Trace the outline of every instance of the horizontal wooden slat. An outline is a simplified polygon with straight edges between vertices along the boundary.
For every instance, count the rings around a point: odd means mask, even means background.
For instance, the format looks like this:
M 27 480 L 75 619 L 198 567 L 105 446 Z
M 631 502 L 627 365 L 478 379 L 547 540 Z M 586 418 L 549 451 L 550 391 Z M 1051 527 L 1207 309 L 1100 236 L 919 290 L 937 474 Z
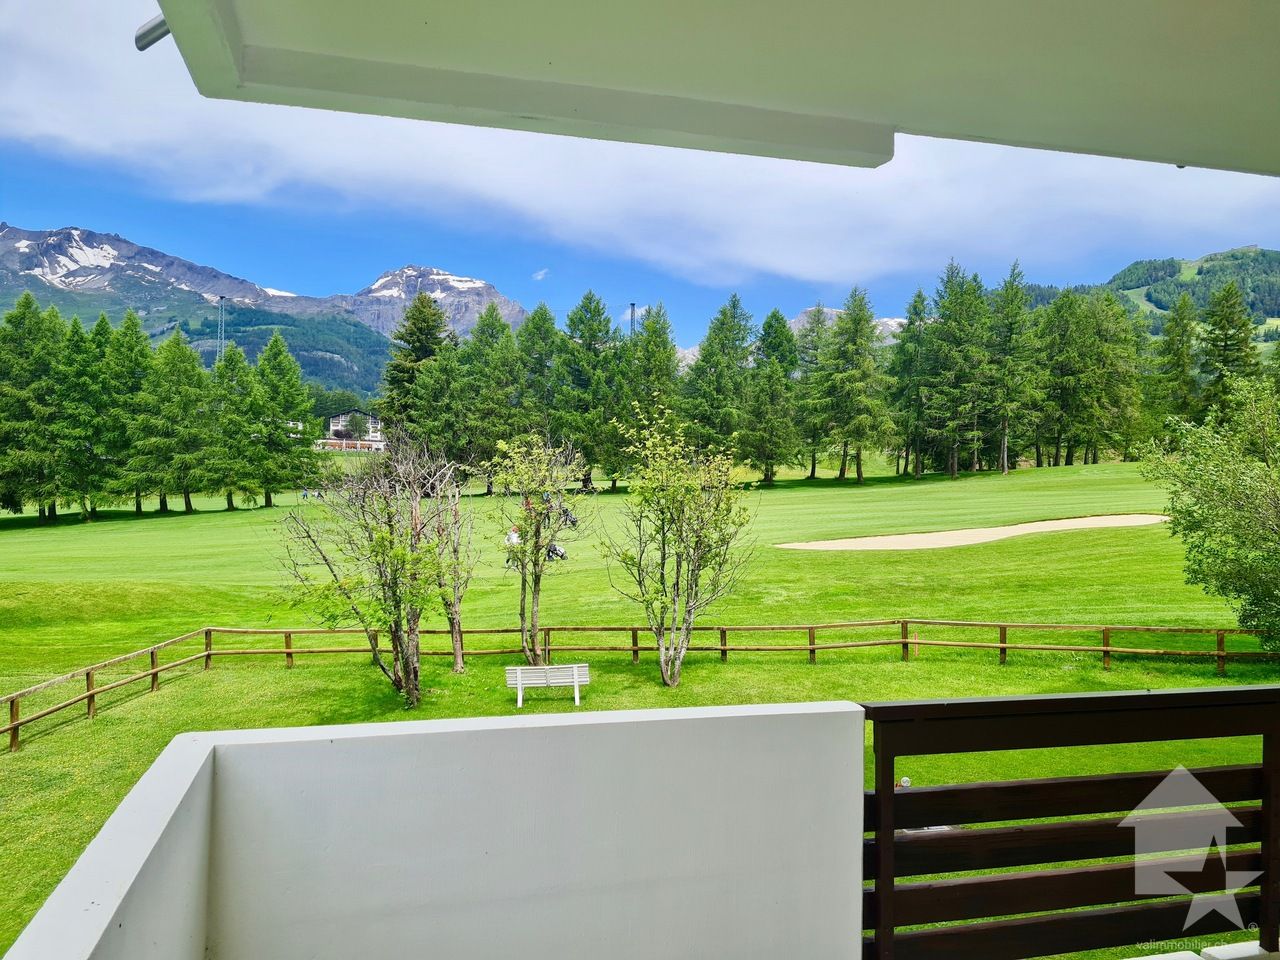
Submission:
M 950 922 L 1016 914 L 1054 911 L 1148 899 L 1135 893 L 1135 874 L 1133 860 L 1119 863 L 1028 872 L 1008 873 L 897 885 L 893 891 L 895 924 L 906 926 Z M 1204 864 L 1204 854 L 1144 861 L 1144 868 L 1186 874 L 1178 879 L 1188 893 L 1205 893 L 1218 891 L 1212 872 L 1196 873 Z M 1227 870 L 1261 872 L 1264 866 L 1258 848 L 1227 853 Z M 863 924 L 868 930 L 876 925 L 878 914 L 875 889 L 863 890 Z
M 895 870 L 898 877 L 1014 867 L 1133 855 L 1134 828 L 1121 826 L 1123 816 L 1085 820 L 978 829 L 964 829 L 898 834 L 894 841 Z M 1211 836 L 1222 811 L 1211 809 L 1141 816 L 1152 845 L 1147 852 L 1175 852 L 1183 847 L 1157 845 L 1166 836 L 1172 844 L 1187 836 Z M 1230 810 L 1243 826 L 1228 829 L 1227 844 L 1259 842 L 1261 831 L 1260 807 L 1250 806 Z M 864 877 L 874 879 L 876 869 L 875 840 L 865 840 L 864 845 Z M 1207 832 L 1195 834 L 1196 828 Z
M 1143 772 L 907 788 L 895 793 L 895 827 L 903 829 L 1012 820 L 1060 817 L 1134 810 L 1169 775 L 1169 771 Z M 1190 771 L 1218 801 L 1225 804 L 1261 799 L 1263 786 L 1262 766 L 1256 764 L 1194 769 Z M 873 791 L 866 792 L 864 807 L 864 831 L 873 831 L 877 825 Z
M 1019 960 L 1101 948 L 1125 946 L 1237 930 L 1235 923 L 1216 911 L 1184 930 L 1191 898 L 1168 901 L 1053 914 L 984 923 L 947 926 L 896 933 L 893 945 L 894 960 Z M 1258 922 L 1260 894 L 1247 891 L 1236 896 L 1245 925 Z M 875 938 L 866 938 L 863 947 L 863 960 L 875 960 Z

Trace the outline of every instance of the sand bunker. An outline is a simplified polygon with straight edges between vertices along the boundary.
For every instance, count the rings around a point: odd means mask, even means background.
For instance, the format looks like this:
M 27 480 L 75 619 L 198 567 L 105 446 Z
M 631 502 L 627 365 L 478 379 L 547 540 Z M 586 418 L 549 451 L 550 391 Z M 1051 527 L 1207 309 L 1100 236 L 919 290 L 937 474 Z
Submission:
M 920 533 L 872 536 L 806 542 L 777 544 L 780 548 L 808 550 L 851 550 L 858 551 L 931 549 L 984 543 L 1032 533 L 1085 529 L 1143 526 L 1164 522 L 1168 517 L 1156 514 L 1121 514 L 1048 520 L 1001 526 Z

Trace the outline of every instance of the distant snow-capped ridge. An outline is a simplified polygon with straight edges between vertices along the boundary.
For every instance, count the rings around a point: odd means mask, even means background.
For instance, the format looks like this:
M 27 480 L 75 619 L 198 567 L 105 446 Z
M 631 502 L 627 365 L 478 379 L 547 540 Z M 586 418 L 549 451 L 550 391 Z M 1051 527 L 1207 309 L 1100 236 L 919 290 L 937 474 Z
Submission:
M 51 288 L 93 296 L 113 295 L 145 315 L 190 305 L 195 297 L 210 305 L 221 302 L 299 316 L 322 314 L 348 315 L 382 334 L 391 334 L 414 296 L 421 292 L 435 299 L 457 333 L 466 335 L 489 303 L 495 303 L 505 320 L 514 327 L 522 323 L 527 311 L 487 281 L 456 275 L 437 268 L 410 265 L 383 274 L 369 286 L 353 294 L 312 297 L 264 286 L 137 244 L 115 234 L 103 234 L 75 226 L 46 231 L 24 230 L 0 221 L 0 290 L 7 292 L 33 286 L 30 277 Z
M 876 323 L 884 343 L 892 343 L 896 341 L 897 334 L 905 324 L 905 318 L 876 318 Z M 816 306 L 807 308 L 787 322 L 794 333 L 798 332 L 803 324 L 805 317 L 814 309 L 819 308 Z M 835 308 L 822 306 L 822 310 L 829 324 L 833 322 L 841 311 Z

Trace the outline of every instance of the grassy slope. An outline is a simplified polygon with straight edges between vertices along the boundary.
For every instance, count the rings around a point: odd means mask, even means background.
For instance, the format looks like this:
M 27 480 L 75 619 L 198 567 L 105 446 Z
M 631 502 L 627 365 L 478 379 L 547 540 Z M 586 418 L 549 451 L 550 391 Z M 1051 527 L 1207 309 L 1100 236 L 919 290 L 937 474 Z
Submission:
M 1157 510 L 1164 498 L 1123 464 L 911 484 L 878 478 L 864 488 L 791 482 L 758 497 L 755 554 L 742 587 L 710 617 L 728 623 L 817 621 L 901 615 L 995 619 L 1220 624 L 1232 620 L 1222 605 L 1181 581 L 1179 545 L 1160 527 L 1035 535 L 971 547 L 900 553 L 813 553 L 776 550 L 770 543 L 862 534 L 932 530 L 1079 515 Z M 0 690 L 12 689 L 73 666 L 210 623 L 299 625 L 305 618 L 277 604 L 283 579 L 273 558 L 277 510 L 35 528 L 23 520 L 0 521 L 0 577 L 14 586 L 0 595 Z M 0 755 L 0 859 L 8 868 L 0 893 L 0 949 L 8 944 L 132 784 L 173 735 L 186 730 L 402 719 L 406 716 L 377 674 L 355 657 L 302 659 L 293 672 L 266 661 L 219 660 L 211 672 L 167 679 L 159 694 L 108 697 L 96 720 L 46 723 L 16 755 Z M 1216 681 L 1208 663 L 1154 663 L 1122 659 L 1105 675 L 1094 655 L 1013 654 L 1004 669 L 989 654 L 935 649 L 906 665 L 889 649 L 822 655 L 814 667 L 801 654 L 735 655 L 724 665 L 712 654 L 692 654 L 680 688 L 661 688 L 650 655 L 636 668 L 619 655 L 586 655 L 594 670 L 586 701 L 590 709 L 841 698 L 857 700 L 1206 685 Z M 1247 742 L 968 757 L 910 763 L 904 771 L 918 783 L 1247 761 L 1257 748 Z M 547 585 L 546 622 L 630 623 L 636 613 L 611 592 L 593 545 L 570 544 L 571 559 Z M 510 713 L 513 705 L 500 676 L 503 658 L 479 658 L 458 678 L 434 660 L 425 669 L 426 702 L 415 718 Z M 507 625 L 513 620 L 514 584 L 501 569 L 499 549 L 491 548 L 467 603 L 472 624 Z M 1233 682 L 1268 682 L 1274 667 L 1232 665 Z M 621 498 L 601 495 L 594 503 L 597 525 L 613 522 Z M 533 694 L 527 709 L 537 712 L 567 709 L 562 695 Z M 485 530 L 495 543 L 501 530 L 495 517 Z

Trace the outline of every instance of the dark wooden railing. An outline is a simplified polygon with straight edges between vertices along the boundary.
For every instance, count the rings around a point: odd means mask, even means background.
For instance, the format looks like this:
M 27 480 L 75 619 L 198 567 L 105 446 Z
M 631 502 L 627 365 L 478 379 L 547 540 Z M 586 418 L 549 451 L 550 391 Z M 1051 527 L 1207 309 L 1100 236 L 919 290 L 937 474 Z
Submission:
M 1190 807 L 1132 814 L 1171 771 L 926 787 L 900 787 L 896 763 L 900 758 L 1021 749 L 1103 745 L 1261 735 L 1261 764 L 1190 770 L 1220 804 L 1248 804 L 1229 808 L 1240 825 L 1228 831 L 1227 870 L 1262 872 L 1236 899 L 1245 925 L 1256 923 L 1263 948 L 1277 951 L 1280 910 L 1280 686 L 1201 689 L 1197 690 L 866 704 L 874 739 L 874 789 L 865 796 L 864 876 L 874 884 L 864 890 L 864 960 L 1015 960 L 1237 930 L 1222 913 L 1212 912 L 1184 930 L 1192 898 L 1137 893 L 1134 831 L 1145 826 L 1144 853 L 1161 854 L 1157 869 L 1187 872 L 1177 878 L 1191 894 L 1225 891 L 1223 876 L 1205 869 L 1207 852 L 1188 847 L 1186 837 L 1221 820 L 1221 808 Z M 1065 863 L 1124 858 L 1087 866 L 1061 866 Z
M 1226 637 L 1256 633 L 1240 628 L 1115 625 L 1011 623 L 899 618 L 796 625 L 698 625 L 693 628 L 698 637 L 714 636 L 715 643 L 693 642 L 689 651 L 718 653 L 721 661 L 728 661 L 730 653 L 804 653 L 813 664 L 823 652 L 900 646 L 903 662 L 932 647 L 994 651 L 1003 665 L 1012 651 L 1099 655 L 1102 668 L 1109 671 L 1114 655 L 1155 657 L 1214 659 L 1219 674 L 1225 674 L 1227 662 L 1277 658 L 1277 653 L 1260 650 L 1227 650 Z M 8 723 L 0 713 L 0 735 L 7 734 L 10 752 L 19 749 L 21 728 L 83 703 L 87 717 L 95 716 L 99 696 L 139 683 L 146 682 L 153 693 L 159 687 L 162 674 L 199 663 L 208 671 L 216 657 L 277 657 L 291 669 L 298 656 L 369 653 L 369 639 L 363 629 L 287 628 L 239 628 L 210 626 L 76 670 L 0 697 L 0 712 L 7 706 Z M 629 654 L 632 663 L 639 663 L 641 653 L 657 650 L 646 625 L 552 625 L 539 628 L 548 663 L 554 654 L 592 652 Z M 467 658 L 520 655 L 517 627 L 464 629 Z M 1176 649 L 1115 645 L 1113 637 L 1126 634 L 1142 636 L 1182 634 L 1216 637 L 1214 647 Z M 1072 633 L 1100 636 L 1100 644 L 1011 642 L 1008 635 L 1013 631 Z M 31 697 L 65 684 L 83 682 L 83 689 L 60 701 L 30 712 Z M 280 637 L 282 646 L 215 647 L 215 636 Z M 920 628 L 947 630 L 958 629 L 995 637 L 991 640 L 928 639 L 921 637 Z M 316 636 L 352 636 L 350 646 L 296 646 L 295 639 Z M 792 634 L 803 642 L 729 642 L 731 636 Z M 820 637 L 888 627 L 894 635 L 861 639 L 824 640 Z M 161 663 L 160 652 L 202 640 L 203 650 Z M 122 677 L 104 676 L 104 672 L 147 657 L 147 666 Z M 469 644 L 477 637 L 504 638 L 513 641 L 498 647 L 478 648 Z M 453 656 L 450 648 L 424 648 L 420 652 L 424 658 Z M 424 629 L 422 637 L 449 637 L 448 629 Z M 594 638 L 624 634 L 626 644 L 601 642 Z

